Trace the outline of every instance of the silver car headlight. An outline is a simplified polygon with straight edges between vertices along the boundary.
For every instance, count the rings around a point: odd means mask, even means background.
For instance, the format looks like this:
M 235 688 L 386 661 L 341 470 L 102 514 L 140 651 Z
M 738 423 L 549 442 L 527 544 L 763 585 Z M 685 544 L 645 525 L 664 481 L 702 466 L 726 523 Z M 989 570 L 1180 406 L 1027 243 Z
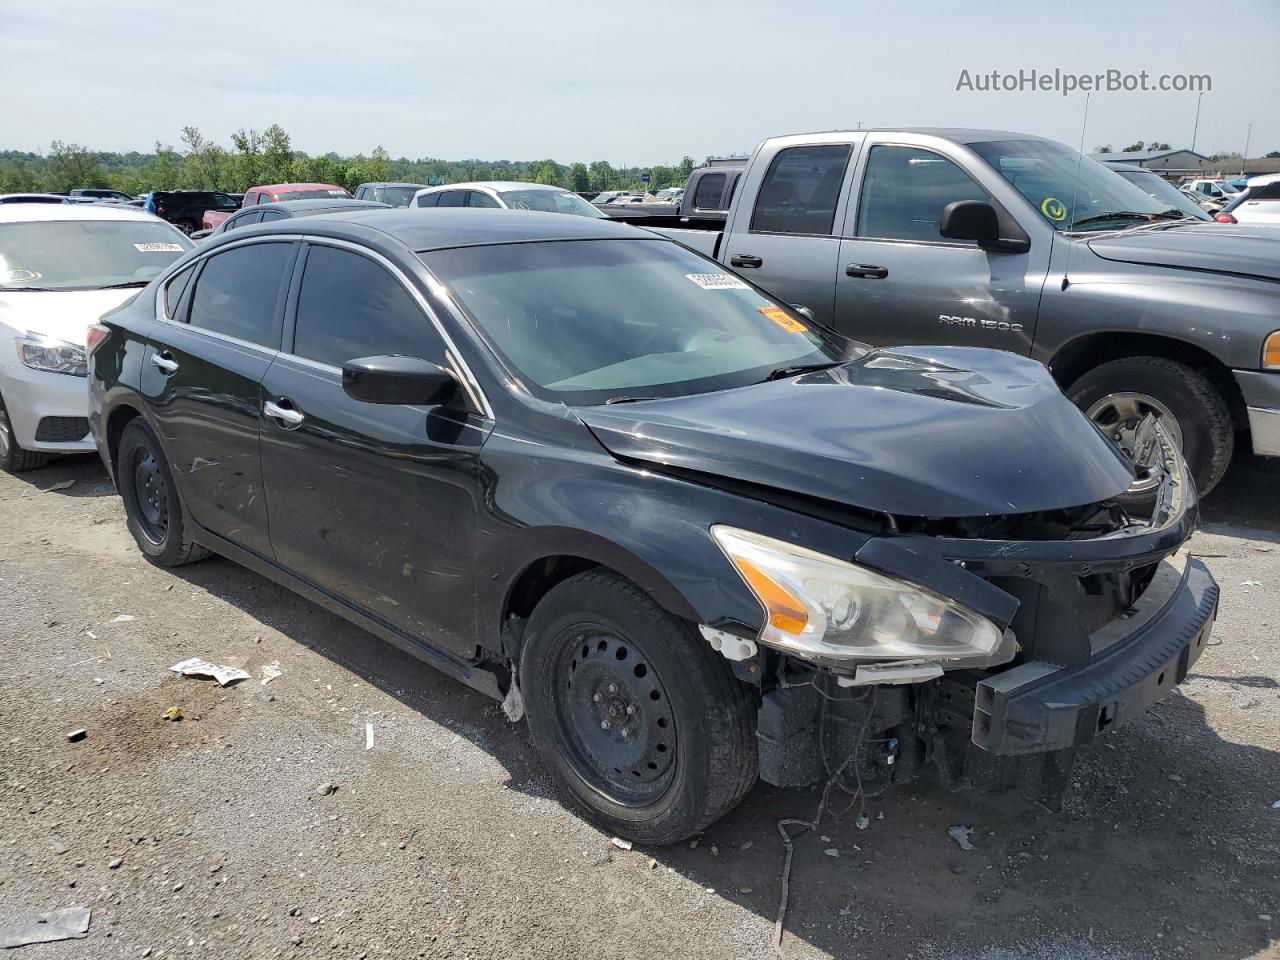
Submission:
M 991 656 L 1003 640 L 1003 631 L 984 617 L 922 587 L 796 545 L 733 527 L 714 525 L 709 532 L 766 611 L 766 621 L 757 639 L 761 642 L 796 655 L 857 661 L 920 660 L 939 662 Z
M 40 371 L 78 376 L 87 376 L 87 358 L 84 348 L 37 334 L 30 333 L 26 336 L 15 338 L 19 357 L 25 366 Z

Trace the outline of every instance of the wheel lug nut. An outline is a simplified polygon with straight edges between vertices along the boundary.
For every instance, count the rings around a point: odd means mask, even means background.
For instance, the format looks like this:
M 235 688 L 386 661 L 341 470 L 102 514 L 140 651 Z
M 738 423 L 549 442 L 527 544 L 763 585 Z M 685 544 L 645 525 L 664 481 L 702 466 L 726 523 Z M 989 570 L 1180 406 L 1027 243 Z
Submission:
M 593 694 L 593 702 L 599 703 L 602 699 L 600 693 Z
M 626 739 L 629 738 L 629 731 L 624 728 L 621 732 L 622 739 Z
M 616 684 L 610 684 L 608 687 L 608 692 L 612 694 L 617 692 L 617 688 Z
M 634 706 L 629 705 L 626 709 L 626 714 L 629 716 L 634 715 L 635 711 Z
M 607 730 L 609 727 L 608 721 L 602 721 L 601 724 L 601 729 Z

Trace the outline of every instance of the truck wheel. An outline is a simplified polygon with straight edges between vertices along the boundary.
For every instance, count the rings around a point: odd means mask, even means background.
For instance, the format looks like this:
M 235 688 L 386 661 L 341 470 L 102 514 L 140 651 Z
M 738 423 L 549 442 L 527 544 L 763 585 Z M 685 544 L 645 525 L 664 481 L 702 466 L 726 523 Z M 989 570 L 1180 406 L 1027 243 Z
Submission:
M 668 613 L 636 586 L 613 573 L 597 570 L 576 575 L 553 588 L 536 607 L 530 619 L 520 660 L 519 677 L 533 739 L 566 796 L 585 816 L 613 834 L 649 844 L 673 844 L 706 828 L 734 807 L 756 780 L 755 710 L 746 690 L 723 661 L 688 623 Z
M 187 537 L 184 512 L 166 459 L 155 435 L 141 420 L 135 419 L 123 430 L 116 455 L 118 483 L 124 504 L 128 528 L 143 553 L 155 564 L 165 567 L 174 567 L 204 559 L 210 552 Z
M 1072 384 L 1067 395 L 1125 452 L 1132 453 L 1135 427 L 1147 413 L 1155 413 L 1165 423 L 1181 446 L 1201 497 L 1211 491 L 1225 473 L 1234 449 L 1234 426 L 1225 398 L 1203 373 L 1183 363 L 1159 357 L 1141 356 L 1114 360 L 1090 370 Z
M 52 455 L 25 450 L 19 446 L 2 399 L 0 399 L 0 470 L 14 474 L 38 468 L 49 462 Z
M 199 228 L 199 226 L 195 221 L 183 219 L 176 222 L 175 225 L 185 234 L 189 236 Z

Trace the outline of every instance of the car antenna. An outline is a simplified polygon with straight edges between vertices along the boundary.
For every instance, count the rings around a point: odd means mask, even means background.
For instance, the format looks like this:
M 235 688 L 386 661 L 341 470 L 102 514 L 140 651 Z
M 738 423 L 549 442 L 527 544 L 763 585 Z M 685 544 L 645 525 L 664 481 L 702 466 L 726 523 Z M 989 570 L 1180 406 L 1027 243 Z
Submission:
M 1083 151 L 1087 126 L 1088 111 L 1091 94 L 1086 92 L 1086 96 L 1076 171 L 1071 204 L 1072 222 L 1068 227 L 1074 224 L 1080 177 L 1081 166 L 1084 158 Z M 1069 275 L 1069 266 L 1072 246 L 1069 242 L 1067 248 L 1066 259 L 1064 265 L 1064 272 L 1061 287 L 1064 292 L 1070 284 Z

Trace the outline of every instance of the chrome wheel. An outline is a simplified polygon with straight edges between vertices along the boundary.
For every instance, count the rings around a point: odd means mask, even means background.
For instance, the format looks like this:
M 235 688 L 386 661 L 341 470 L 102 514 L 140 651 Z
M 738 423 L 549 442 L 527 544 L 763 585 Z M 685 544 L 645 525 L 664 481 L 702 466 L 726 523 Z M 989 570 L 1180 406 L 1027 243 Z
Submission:
M 1183 448 L 1183 436 L 1180 423 L 1165 404 L 1148 395 L 1134 392 L 1120 392 L 1106 395 L 1095 402 L 1086 410 L 1086 415 L 1133 461 L 1137 444 L 1137 432 L 1139 424 L 1149 415 L 1155 415 L 1179 449 Z M 1158 486 L 1158 479 L 1139 480 L 1131 490 L 1136 493 L 1146 492 Z

